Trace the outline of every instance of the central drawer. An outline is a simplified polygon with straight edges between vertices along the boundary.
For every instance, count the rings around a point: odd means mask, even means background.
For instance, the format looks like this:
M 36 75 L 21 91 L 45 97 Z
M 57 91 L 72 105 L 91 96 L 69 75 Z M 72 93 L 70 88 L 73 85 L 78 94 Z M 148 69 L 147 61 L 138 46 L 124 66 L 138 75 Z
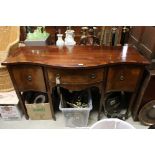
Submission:
M 14 78 L 19 90 L 22 91 L 32 90 L 45 92 L 46 90 L 45 81 L 44 83 L 44 78 L 43 74 L 42 67 L 30 65 L 19 65 L 21 66 L 16 65 L 11 67 Z
M 56 78 L 57 76 L 60 80 L 60 84 L 90 84 L 97 83 L 103 81 L 104 73 L 104 69 L 77 69 L 79 70 L 70 69 L 72 70 L 68 69 L 70 70 L 62 69 L 48 69 L 48 73 L 49 79 L 52 83 L 56 83 Z

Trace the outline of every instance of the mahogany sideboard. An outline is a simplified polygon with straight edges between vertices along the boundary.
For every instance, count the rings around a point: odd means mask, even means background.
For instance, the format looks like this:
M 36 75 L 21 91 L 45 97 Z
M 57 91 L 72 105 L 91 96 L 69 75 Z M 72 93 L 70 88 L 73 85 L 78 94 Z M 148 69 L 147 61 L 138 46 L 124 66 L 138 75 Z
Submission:
M 37 47 L 31 46 L 32 47 L 25 46 L 27 47 L 20 47 L 13 51 L 9 56 L 2 64 L 7 66 L 9 72 L 16 92 L 20 102 L 23 111 L 27 119 L 29 118 L 25 107 L 24 101 L 24 97 L 22 96 L 22 92 L 30 90 L 40 91 L 43 92 L 47 92 L 51 110 L 53 119 L 55 119 L 51 95 L 52 88 L 56 86 L 56 78 L 59 78 L 60 82 L 60 86 L 66 88 L 73 90 L 79 90 L 91 87 L 92 86 L 96 86 L 99 88 L 101 95 L 99 110 L 98 115 L 98 119 L 100 119 L 100 115 L 102 108 L 105 94 L 112 91 L 127 91 L 132 93 L 128 109 L 128 114 L 131 108 L 134 103 L 139 85 L 145 66 L 149 64 L 149 61 L 140 54 L 132 47 L 127 46 L 119 47 L 110 47 L 88 46 L 73 46 L 59 48 L 55 46 L 41 46 Z

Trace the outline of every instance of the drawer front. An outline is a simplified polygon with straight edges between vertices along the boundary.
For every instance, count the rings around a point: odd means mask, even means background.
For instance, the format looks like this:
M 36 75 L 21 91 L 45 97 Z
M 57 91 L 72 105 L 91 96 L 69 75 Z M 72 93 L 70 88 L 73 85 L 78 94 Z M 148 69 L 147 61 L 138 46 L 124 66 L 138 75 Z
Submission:
M 115 66 L 109 67 L 108 71 L 107 82 L 106 88 L 106 92 L 113 91 L 121 90 L 124 91 L 129 91 L 133 92 L 135 89 L 137 85 L 138 80 L 141 72 L 141 68 L 136 66 L 137 67 L 131 66 L 125 66 L 119 65 L 121 66 Z
M 84 69 L 80 70 L 82 69 L 74 70 L 66 70 L 60 69 L 62 70 L 56 69 L 48 69 L 48 73 L 49 79 L 52 83 L 56 83 L 56 77 L 59 77 L 60 79 L 60 83 L 63 84 L 88 84 L 97 83 L 103 81 L 104 71 L 103 69 L 93 69 L 87 70 L 89 69 L 85 70 Z
M 20 91 L 24 91 L 31 90 L 41 91 L 45 92 L 46 90 L 42 68 L 38 66 L 21 65 L 19 66 L 13 66 L 12 69 L 13 74 L 18 88 Z

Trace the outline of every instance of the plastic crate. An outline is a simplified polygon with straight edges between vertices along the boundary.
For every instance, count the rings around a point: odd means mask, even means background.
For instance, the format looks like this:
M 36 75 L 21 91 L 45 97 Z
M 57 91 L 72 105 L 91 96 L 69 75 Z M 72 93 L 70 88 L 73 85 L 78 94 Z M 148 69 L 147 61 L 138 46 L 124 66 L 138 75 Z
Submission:
M 86 127 L 88 123 L 89 115 L 89 114 L 92 109 L 92 100 L 91 95 L 89 92 L 88 95 L 89 93 L 88 98 L 88 107 L 84 108 L 62 108 L 62 106 L 60 105 L 62 105 L 60 101 L 59 108 L 62 112 L 63 113 L 66 127 Z

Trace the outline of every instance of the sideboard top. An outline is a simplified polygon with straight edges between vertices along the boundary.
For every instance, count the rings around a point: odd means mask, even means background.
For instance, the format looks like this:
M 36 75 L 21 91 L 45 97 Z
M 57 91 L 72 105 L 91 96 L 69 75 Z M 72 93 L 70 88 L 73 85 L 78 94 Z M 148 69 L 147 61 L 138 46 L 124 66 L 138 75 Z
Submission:
M 97 67 L 101 67 L 105 65 L 116 64 L 122 63 L 129 64 L 148 65 L 149 61 L 137 51 L 132 47 L 127 46 L 119 47 L 109 47 L 87 46 L 77 46 L 71 47 L 73 46 L 58 48 L 60 47 L 54 46 L 27 46 L 23 47 L 20 47 L 13 51 L 12 52 L 8 58 L 2 63 L 3 65 L 16 64 L 34 64 L 45 65 L 55 67 L 75 68 L 88 67 L 86 68 Z

